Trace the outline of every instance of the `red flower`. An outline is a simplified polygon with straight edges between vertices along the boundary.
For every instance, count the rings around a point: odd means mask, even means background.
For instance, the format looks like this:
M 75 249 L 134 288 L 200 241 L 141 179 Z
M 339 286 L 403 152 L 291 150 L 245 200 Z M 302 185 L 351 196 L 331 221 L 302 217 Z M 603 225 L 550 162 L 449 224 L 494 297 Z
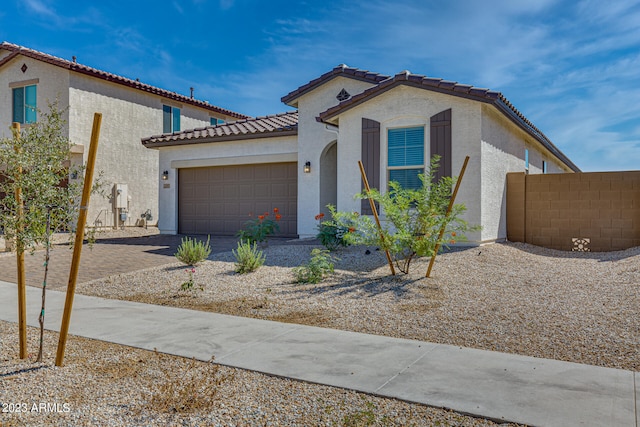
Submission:
M 259 215 L 258 218 L 260 220 L 264 220 L 265 216 L 263 215 Z
M 455 240 L 451 240 L 450 243 L 451 244 L 455 244 Z
M 349 227 L 348 231 L 351 232 L 349 233 L 355 232 L 355 228 L 353 227 Z
M 451 236 L 455 237 L 456 236 L 456 232 L 452 232 L 451 235 Z
M 277 213 L 275 216 L 275 220 L 278 221 L 281 219 L 281 215 Z
M 277 207 L 273 209 L 273 211 L 275 214 L 279 213 L 279 209 Z
M 325 215 L 323 214 L 325 213 L 321 213 L 315 216 L 315 220 L 319 220 L 323 219 Z
M 267 217 L 269 214 L 269 212 L 266 212 L 262 215 L 265 217 Z

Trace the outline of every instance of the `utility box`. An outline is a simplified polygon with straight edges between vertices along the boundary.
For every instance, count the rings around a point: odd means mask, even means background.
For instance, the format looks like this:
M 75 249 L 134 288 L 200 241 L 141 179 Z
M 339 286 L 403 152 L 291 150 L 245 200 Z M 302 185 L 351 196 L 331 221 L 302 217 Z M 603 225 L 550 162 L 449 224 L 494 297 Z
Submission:
M 115 209 L 128 209 L 128 184 L 114 184 L 114 195 Z

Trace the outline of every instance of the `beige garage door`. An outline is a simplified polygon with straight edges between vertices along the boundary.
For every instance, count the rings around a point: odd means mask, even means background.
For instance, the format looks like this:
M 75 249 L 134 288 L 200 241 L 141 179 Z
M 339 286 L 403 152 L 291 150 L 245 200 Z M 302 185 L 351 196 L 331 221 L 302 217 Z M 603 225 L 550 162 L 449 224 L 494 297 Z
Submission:
M 179 233 L 187 234 L 235 235 L 247 220 L 268 211 L 273 219 L 273 209 L 277 208 L 282 217 L 279 222 L 281 236 L 293 237 L 297 235 L 297 163 L 276 163 L 272 164 L 242 165 L 179 169 L 178 201 L 179 205 Z

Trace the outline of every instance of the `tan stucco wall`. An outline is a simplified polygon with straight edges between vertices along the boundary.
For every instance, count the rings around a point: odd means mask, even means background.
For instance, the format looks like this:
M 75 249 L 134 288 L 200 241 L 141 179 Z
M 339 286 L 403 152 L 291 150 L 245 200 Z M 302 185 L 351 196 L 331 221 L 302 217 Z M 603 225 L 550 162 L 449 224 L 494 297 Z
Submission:
M 37 107 L 43 111 L 47 110 L 48 102 L 58 100 L 61 108 L 66 108 L 69 103 L 68 94 L 69 74 L 67 70 L 26 57 L 18 56 L 0 68 L 0 111 L 0 137 L 12 137 L 10 128 L 13 116 L 12 111 L 12 91 L 10 84 L 37 80 Z M 21 69 L 24 63 L 28 69 L 23 73 Z M 69 117 L 65 114 L 65 120 Z
M 481 233 L 483 241 L 502 240 L 507 238 L 506 221 L 506 174 L 510 172 L 525 172 L 525 150 L 529 149 L 529 174 L 541 174 L 543 160 L 548 162 L 547 173 L 554 173 L 572 172 L 569 168 L 564 165 L 538 142 L 489 105 L 482 105 L 482 127 L 481 160 L 482 164 L 481 179 L 481 222 L 483 229 Z
M 320 157 L 328 145 L 337 139 L 336 133 L 327 130 L 325 125 L 316 121 L 317 114 L 339 103 L 336 97 L 343 88 L 353 96 L 372 86 L 370 83 L 343 77 L 336 77 L 323 85 L 301 96 L 297 101 L 299 115 L 298 138 L 298 232 L 301 238 L 312 237 L 317 234 L 315 215 L 321 212 L 324 207 L 320 206 L 321 197 L 320 192 Z M 311 161 L 311 173 L 303 173 L 303 166 L 307 161 Z M 344 184 L 338 179 L 339 193 L 341 192 Z M 323 171 L 327 173 L 333 173 L 333 168 Z M 340 156 L 340 148 L 338 148 L 338 159 Z
M 338 162 L 338 179 L 340 190 L 338 197 L 338 210 L 359 211 L 360 201 L 353 199 L 353 195 L 361 191 L 361 179 L 357 162 L 361 157 L 361 117 L 375 120 L 381 123 L 381 154 L 380 158 L 381 178 L 381 191 L 387 191 L 387 130 L 394 128 L 417 126 L 425 126 L 425 162 L 430 158 L 430 118 L 448 108 L 452 108 L 452 168 L 454 174 L 458 175 L 466 155 L 471 157 L 461 185 L 456 202 L 465 204 L 468 208 L 464 218 L 472 224 L 480 224 L 480 135 L 481 109 L 479 103 L 464 99 L 404 86 L 398 86 L 346 112 L 339 117 Z M 476 233 L 468 236 L 469 240 L 473 242 L 479 241 L 480 235 Z
M 109 82 L 81 74 L 73 73 L 70 79 L 70 137 L 73 142 L 85 145 L 84 156 L 85 162 L 88 155 L 88 148 L 94 111 L 103 114 L 98 154 L 96 162 L 96 170 L 104 173 L 103 180 L 109 195 L 114 184 L 127 184 L 130 201 L 127 226 L 137 225 L 142 215 L 149 208 L 155 220 L 150 223 L 154 224 L 159 215 L 158 194 L 158 184 L 160 177 L 158 166 L 158 151 L 146 149 L 140 142 L 141 138 L 154 134 L 162 134 L 163 119 L 162 108 L 164 104 L 181 108 L 181 129 L 189 129 L 209 125 L 209 111 Z M 88 216 L 88 225 L 93 225 L 94 221 L 99 218 L 105 226 L 112 226 L 115 222 L 113 205 L 109 199 L 94 196 Z
M 168 181 L 156 180 L 156 188 L 159 193 L 160 215 L 158 225 L 160 232 L 164 234 L 176 234 L 178 230 L 178 176 L 177 169 L 183 167 L 195 167 L 218 166 L 237 164 L 272 163 L 296 161 L 297 157 L 297 136 L 288 136 L 256 139 L 167 147 L 157 150 L 144 149 L 148 151 L 159 152 L 159 173 L 169 171 Z

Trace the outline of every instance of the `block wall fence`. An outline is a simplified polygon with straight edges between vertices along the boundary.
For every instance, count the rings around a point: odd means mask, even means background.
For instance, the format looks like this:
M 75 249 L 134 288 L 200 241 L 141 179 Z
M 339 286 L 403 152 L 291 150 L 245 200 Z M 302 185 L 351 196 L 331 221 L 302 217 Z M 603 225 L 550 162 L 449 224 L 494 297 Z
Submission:
M 621 250 L 640 245 L 640 171 L 608 172 L 528 175 L 524 173 L 507 173 L 507 239 L 511 241 L 522 242 L 553 249 L 572 251 L 577 250 L 600 252 Z

